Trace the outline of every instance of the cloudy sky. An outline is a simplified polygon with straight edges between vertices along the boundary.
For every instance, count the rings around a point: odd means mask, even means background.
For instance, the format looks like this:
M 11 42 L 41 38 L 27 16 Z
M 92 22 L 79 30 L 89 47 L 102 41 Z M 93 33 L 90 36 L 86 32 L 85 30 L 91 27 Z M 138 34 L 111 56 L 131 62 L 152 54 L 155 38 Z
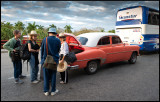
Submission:
M 28 23 L 32 23 L 35 21 L 37 25 L 42 25 L 45 27 L 49 27 L 49 25 L 53 24 L 60 28 L 64 28 L 65 25 L 71 25 L 73 29 L 71 30 L 79 30 L 83 28 L 93 29 L 93 28 L 97 27 L 101 27 L 105 29 L 105 31 L 107 31 L 115 28 L 116 16 L 116 14 L 117 10 L 125 7 L 134 6 L 140 5 L 145 6 L 159 10 L 159 1 L 1 1 L 1 21 L 11 22 L 13 24 L 18 21 L 21 21 L 27 26 Z

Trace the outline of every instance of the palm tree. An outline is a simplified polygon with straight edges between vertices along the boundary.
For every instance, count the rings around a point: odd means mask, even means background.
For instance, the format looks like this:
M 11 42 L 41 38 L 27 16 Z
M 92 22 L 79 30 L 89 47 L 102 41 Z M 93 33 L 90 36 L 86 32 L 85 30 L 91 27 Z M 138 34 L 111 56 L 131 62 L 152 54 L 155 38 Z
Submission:
M 63 28 L 65 28 L 65 32 L 68 33 L 72 33 L 71 29 L 73 29 L 70 25 L 67 25 Z
M 12 24 L 9 22 L 5 23 L 5 21 L 3 22 L 1 22 L 1 40 L 7 40 L 14 36 L 13 33 L 13 24 Z
M 10 28 L 8 29 L 13 29 L 13 24 L 12 24 L 9 22 L 8 21 L 5 25 L 5 27 Z
M 32 23 L 34 24 L 28 23 L 27 29 L 29 34 L 32 30 L 37 30 L 35 29 L 39 26 L 35 24 L 35 22 Z
M 52 28 L 50 27 L 55 28 L 57 27 L 53 24 L 48 26 L 51 26 L 48 28 Z
M 38 25 L 38 29 L 39 29 L 43 30 L 44 28 L 44 26 L 40 25 Z
M 23 31 L 25 27 L 24 28 L 25 24 L 22 23 L 24 22 L 18 21 L 19 22 L 15 23 L 15 27 L 14 28 L 20 31 Z

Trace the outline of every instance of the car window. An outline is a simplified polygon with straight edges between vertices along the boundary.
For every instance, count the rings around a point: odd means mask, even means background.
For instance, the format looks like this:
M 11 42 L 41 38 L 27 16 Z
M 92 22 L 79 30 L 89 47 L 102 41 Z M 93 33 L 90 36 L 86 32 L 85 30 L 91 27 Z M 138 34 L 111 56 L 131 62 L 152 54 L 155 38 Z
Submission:
M 83 37 L 77 37 L 78 41 L 83 45 L 87 45 L 86 44 L 88 40 L 87 38 Z
M 105 45 L 110 44 L 110 41 L 109 37 L 104 37 L 100 39 L 98 43 L 98 45 Z
M 116 44 L 121 43 L 121 39 L 118 37 L 112 37 L 112 44 Z

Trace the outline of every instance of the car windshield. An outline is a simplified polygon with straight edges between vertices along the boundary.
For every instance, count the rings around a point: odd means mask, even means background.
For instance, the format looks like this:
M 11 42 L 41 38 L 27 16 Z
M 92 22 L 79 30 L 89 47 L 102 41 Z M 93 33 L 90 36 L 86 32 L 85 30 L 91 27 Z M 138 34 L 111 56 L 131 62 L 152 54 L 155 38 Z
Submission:
M 87 45 L 86 44 L 88 40 L 87 38 L 83 37 L 77 37 L 78 41 L 83 45 Z

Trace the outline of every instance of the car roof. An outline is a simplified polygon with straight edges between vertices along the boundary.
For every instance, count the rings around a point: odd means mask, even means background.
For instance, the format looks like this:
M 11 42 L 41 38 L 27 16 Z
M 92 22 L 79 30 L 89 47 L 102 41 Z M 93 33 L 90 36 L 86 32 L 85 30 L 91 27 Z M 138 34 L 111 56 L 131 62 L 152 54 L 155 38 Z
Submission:
M 93 32 L 89 33 L 84 33 L 77 36 L 78 37 L 84 37 L 88 39 L 88 40 L 85 46 L 91 47 L 95 47 L 97 44 L 100 38 L 104 36 L 119 36 L 117 34 L 104 32 Z

